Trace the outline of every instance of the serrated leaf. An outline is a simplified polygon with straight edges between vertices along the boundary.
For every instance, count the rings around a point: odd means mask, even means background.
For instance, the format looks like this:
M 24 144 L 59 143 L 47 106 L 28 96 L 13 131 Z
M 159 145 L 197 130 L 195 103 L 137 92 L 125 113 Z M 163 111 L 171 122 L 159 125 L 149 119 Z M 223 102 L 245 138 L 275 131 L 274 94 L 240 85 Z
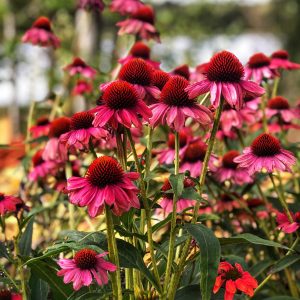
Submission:
M 272 274 L 273 274 L 282 270 L 295 263 L 300 260 L 300 255 L 298 254 L 291 254 L 286 256 L 285 256 L 278 261 L 276 263 L 271 269 L 269 273 Z
M 197 243 L 200 248 L 200 275 L 201 273 L 200 281 L 200 285 L 202 297 L 203 300 L 207 300 L 211 299 L 211 295 L 212 291 L 215 281 L 220 260 L 220 251 L 221 253 L 220 245 L 218 240 L 210 229 L 205 226 L 201 224 L 186 224 L 185 227 L 189 233 L 193 236 Z

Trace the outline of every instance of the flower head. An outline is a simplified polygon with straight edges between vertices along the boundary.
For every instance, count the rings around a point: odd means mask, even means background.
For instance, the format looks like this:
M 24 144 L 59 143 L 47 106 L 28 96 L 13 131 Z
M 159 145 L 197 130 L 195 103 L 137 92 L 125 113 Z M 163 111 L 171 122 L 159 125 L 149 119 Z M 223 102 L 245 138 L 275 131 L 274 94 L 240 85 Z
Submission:
M 220 99 L 222 97 L 233 107 L 239 110 L 243 107 L 243 96 L 246 92 L 251 95 L 260 96 L 264 93 L 264 89 L 259 86 L 258 84 L 244 79 L 244 69 L 241 63 L 235 55 L 227 51 L 221 51 L 212 57 L 205 71 L 206 79 L 193 84 L 186 88 L 190 98 L 194 98 L 205 93 L 210 92 L 212 105 L 217 106 L 219 105 Z
M 79 95 L 90 94 L 92 92 L 93 88 L 92 84 L 90 82 L 83 79 L 78 79 L 80 80 L 77 80 L 76 84 L 72 91 L 72 95 Z
M 248 147 L 243 150 L 243 154 L 235 158 L 234 161 L 239 164 L 239 167 L 247 169 L 249 174 L 251 175 L 264 169 L 265 169 L 270 173 L 275 170 L 291 172 L 291 166 L 294 165 L 296 160 L 294 156 L 291 152 L 281 148 L 280 143 L 278 139 L 269 134 L 263 133 L 256 138 L 252 143 L 250 147 Z
M 129 18 L 116 24 L 120 27 L 118 34 L 121 35 L 128 34 L 139 35 L 140 38 L 146 40 L 153 39 L 158 42 L 160 41 L 159 34 L 154 25 L 155 21 L 155 16 L 154 11 L 152 6 L 148 5 L 143 5 L 131 14 Z
M 58 276 L 64 276 L 64 283 L 69 284 L 67 283 L 73 282 L 73 287 L 75 291 L 79 290 L 83 286 L 88 286 L 92 284 L 94 278 L 99 286 L 102 286 L 108 283 L 108 272 L 112 272 L 116 271 L 117 267 L 113 264 L 105 260 L 103 257 L 109 253 L 106 252 L 99 254 L 95 251 L 91 249 L 86 248 L 78 251 L 75 255 L 73 259 L 61 259 L 57 262 L 61 269 L 57 273 Z
M 139 9 L 145 5 L 139 0 L 112 0 L 110 8 L 112 12 L 118 12 L 123 15 L 126 14 L 131 14 L 135 12 Z
M 272 53 L 271 58 L 271 67 L 279 69 L 284 69 L 289 70 L 300 69 L 300 64 L 299 64 L 289 61 L 289 55 L 287 51 L 283 50 L 279 50 Z
M 78 6 L 80 9 L 91 10 L 95 10 L 99 12 L 102 12 L 105 6 L 102 0 L 79 0 Z
M 218 213 L 222 213 L 226 211 L 229 212 L 230 212 L 241 207 L 240 202 L 236 199 L 239 199 L 240 198 L 238 194 L 234 193 L 233 195 L 226 194 L 222 194 L 220 198 L 217 202 L 215 206 L 215 208 Z
M 45 136 L 48 135 L 49 130 L 50 126 L 50 122 L 48 118 L 49 117 L 42 116 L 36 120 L 35 125 L 30 128 L 30 131 L 33 137 L 33 138 L 37 138 L 41 136 Z
M 284 122 L 290 122 L 294 119 L 298 117 L 298 113 L 293 109 L 291 108 L 287 99 L 281 96 L 276 96 L 268 101 L 266 110 L 266 114 L 268 118 L 272 118 L 271 117 L 276 115 L 280 117 Z
M 185 64 L 180 66 L 179 66 L 174 69 L 171 73 L 172 74 L 181 76 L 188 80 L 190 79 L 190 75 L 189 66 Z
M 254 289 L 258 286 L 257 282 L 255 278 L 251 276 L 249 272 L 244 271 L 241 265 L 237 263 L 234 264 L 234 266 L 227 262 L 220 262 L 218 269 L 218 275 L 213 289 L 213 293 L 216 294 L 222 286 L 225 288 L 224 300 L 233 300 L 235 292 L 238 290 L 244 293 L 249 296 L 254 296 Z
M 204 106 L 197 103 L 195 99 L 189 99 L 188 95 L 185 89 L 188 85 L 188 81 L 180 76 L 172 76 L 168 81 L 162 89 L 160 98 L 158 103 L 151 105 L 150 107 L 153 113 L 153 117 L 150 119 L 150 123 L 154 128 L 159 124 L 167 124 L 176 131 L 180 131 L 184 127 L 185 123 L 187 117 L 191 117 L 194 121 L 198 122 L 203 125 L 207 125 L 211 123 L 212 119 L 212 115 L 209 109 Z
M 77 74 L 81 74 L 83 76 L 88 78 L 92 78 L 96 75 L 97 71 L 91 67 L 86 64 L 81 58 L 77 57 L 75 57 L 72 62 L 72 63 L 64 67 L 64 70 L 68 72 L 69 72 L 70 76 L 73 76 Z
M 9 290 L 3 289 L 1 290 L 0 291 L 0 299 L 3 300 L 22 300 L 23 298 L 21 294 L 14 293 Z
M 22 38 L 22 42 L 25 43 L 31 43 L 34 45 L 36 45 L 44 47 L 48 47 L 50 46 L 54 48 L 58 48 L 60 45 L 60 41 L 52 31 L 51 26 L 50 20 L 46 17 L 42 16 L 35 21 L 30 29 L 26 31 Z
M 252 79 L 259 84 L 261 83 L 263 79 L 272 79 L 279 75 L 274 67 L 273 68 L 269 65 L 271 65 L 271 59 L 264 54 L 262 53 L 257 53 L 253 55 L 252 55 L 249 60 L 245 69 L 245 79 L 250 80 L 248 79 Z
M 283 213 L 277 212 L 276 216 L 276 220 L 278 224 L 278 228 L 286 233 L 292 233 L 296 231 L 300 228 L 300 212 L 295 213 L 291 213 L 291 216 L 293 220 L 292 224 L 289 219 L 285 213 Z
M 17 206 L 18 204 L 22 204 L 23 202 L 20 198 L 12 196 L 6 196 L 5 194 L 1 193 L 0 194 L 0 215 L 2 216 L 10 212 L 14 212 L 17 210 Z
M 155 70 L 152 75 L 152 84 L 157 87 L 160 89 L 158 90 L 162 90 L 165 85 L 170 78 L 171 77 L 168 73 L 161 70 Z
M 125 127 L 129 128 L 133 125 L 137 127 L 141 127 L 142 123 L 138 115 L 142 116 L 144 120 L 148 121 L 152 114 L 151 110 L 147 106 L 139 97 L 139 95 L 133 85 L 125 81 L 115 81 L 108 85 L 102 97 L 103 105 L 98 106 L 94 110 L 96 114 L 93 124 L 96 127 L 102 127 L 108 123 L 115 129 L 117 129 L 119 123 L 124 125 Z
M 123 171 L 121 166 L 114 158 L 107 156 L 103 156 L 94 160 L 87 170 L 85 177 L 72 177 L 68 179 L 68 188 L 70 202 L 81 207 L 86 205 L 88 208 L 88 212 L 91 217 L 94 217 L 101 214 L 106 204 L 110 207 L 115 215 L 121 215 L 132 207 L 139 208 L 140 206 L 137 196 L 138 189 L 132 182 L 139 177 L 139 173 L 129 172 L 127 173 Z
M 69 148 L 72 147 L 80 150 L 88 148 L 91 139 L 95 140 L 99 140 L 103 138 L 107 137 L 108 133 L 105 129 L 98 127 L 93 127 L 94 116 L 92 113 L 87 111 L 88 112 L 82 112 L 76 113 L 71 117 L 70 122 L 70 131 L 61 135 L 59 141 L 65 145 Z
M 231 150 L 226 153 L 223 157 L 221 161 L 221 164 L 217 169 L 215 173 L 216 178 L 221 182 L 228 180 L 232 181 L 234 184 L 241 185 L 243 184 L 252 182 L 253 180 L 249 175 L 246 169 L 240 168 L 238 168 L 238 163 L 233 162 L 235 161 L 233 160 L 241 154 L 239 152 L 235 150 Z

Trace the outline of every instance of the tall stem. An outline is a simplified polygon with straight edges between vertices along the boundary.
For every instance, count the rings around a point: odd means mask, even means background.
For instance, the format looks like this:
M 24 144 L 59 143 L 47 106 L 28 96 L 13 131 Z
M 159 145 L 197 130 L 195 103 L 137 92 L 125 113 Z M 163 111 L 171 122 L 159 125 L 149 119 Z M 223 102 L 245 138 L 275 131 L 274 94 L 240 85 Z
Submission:
M 120 269 L 119 260 L 116 242 L 114 232 L 114 227 L 112 215 L 110 208 L 106 205 L 105 209 L 106 221 L 107 236 L 108 244 L 108 248 L 110 260 L 117 266 L 117 269 L 115 273 L 111 273 L 112 288 L 113 290 L 114 299 L 118 299 L 118 300 L 122 299 L 122 293 L 121 280 Z
M 224 100 L 222 97 L 219 106 L 217 109 L 213 126 L 208 144 L 206 153 L 203 164 L 199 182 L 199 193 L 201 197 L 203 189 L 208 168 L 208 164 L 213 148 L 217 131 L 219 126 L 222 110 L 223 110 Z M 191 240 L 190 236 L 185 243 L 181 253 L 181 257 L 178 264 L 177 272 L 172 277 L 170 286 L 167 299 L 170 300 L 174 299 L 177 287 L 183 270 L 185 265 L 186 260 L 190 246 Z M 192 223 L 196 223 L 198 215 L 200 204 L 198 201 L 195 206 L 192 221 Z
M 177 217 L 176 209 L 177 205 L 178 197 L 177 193 L 174 193 L 172 207 L 171 223 L 171 227 L 169 245 L 166 270 L 165 281 L 164 289 L 166 294 L 170 282 L 168 281 L 170 280 L 172 264 L 174 256 L 175 250 L 176 227 L 176 215 Z M 174 161 L 175 169 L 175 175 L 179 175 L 179 133 L 175 131 L 175 157 Z
M 75 222 L 74 215 L 75 209 L 73 204 L 72 203 L 68 203 L 69 219 L 69 226 L 70 230 L 74 230 L 75 228 Z M 65 166 L 65 173 L 67 181 L 71 176 L 72 178 L 72 167 L 70 162 L 67 162 Z
M 132 151 L 134 157 L 135 163 L 137 170 L 140 175 L 140 187 L 142 199 L 145 210 L 146 219 L 147 225 L 147 236 L 152 264 L 155 278 L 159 287 L 161 287 L 160 282 L 160 278 L 157 266 L 156 257 L 155 259 L 154 245 L 152 235 L 151 213 L 151 209 L 149 206 L 146 193 L 146 189 L 141 167 L 137 154 L 130 130 L 126 128 L 128 138 L 129 140 Z M 157 291 L 160 292 L 162 291 Z

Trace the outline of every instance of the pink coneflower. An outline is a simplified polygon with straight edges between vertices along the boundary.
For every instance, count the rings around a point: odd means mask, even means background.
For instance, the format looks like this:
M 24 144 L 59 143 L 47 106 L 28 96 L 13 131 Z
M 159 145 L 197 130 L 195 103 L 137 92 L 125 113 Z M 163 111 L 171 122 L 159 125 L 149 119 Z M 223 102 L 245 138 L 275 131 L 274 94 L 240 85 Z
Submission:
M 65 146 L 61 143 L 59 141 L 59 137 L 70 130 L 71 122 L 69 118 L 65 117 L 61 117 L 56 119 L 51 123 L 49 132 L 48 137 L 49 135 L 49 140 L 46 145 L 43 154 L 43 159 L 47 161 L 51 160 L 60 162 L 62 161 L 66 161 L 68 157 L 67 154 L 67 150 Z
M 234 264 L 234 266 L 229 263 L 224 261 L 225 262 L 220 262 L 218 269 L 218 275 L 213 289 L 213 293 L 216 294 L 222 286 L 225 288 L 224 300 L 233 300 L 235 294 L 238 290 L 251 297 L 254 295 L 254 289 L 257 288 L 258 284 L 255 278 L 251 276 L 249 272 L 244 271 L 241 265 L 237 263 Z
M 190 77 L 190 81 L 194 83 L 195 82 L 201 81 L 205 79 L 206 78 L 205 74 L 206 74 L 209 63 L 205 63 L 198 65 L 192 73 L 191 71 Z
M 2 216 L 10 212 L 14 212 L 18 209 L 17 208 L 18 205 L 23 203 L 23 202 L 20 198 L 12 196 L 6 196 L 5 194 L 1 193 L 0 194 L 0 215 Z
M 217 201 L 214 208 L 215 208 L 216 212 L 221 213 L 226 212 L 224 211 L 230 212 L 234 210 L 235 209 L 241 208 L 241 206 L 238 200 L 236 199 L 240 197 L 237 194 L 233 193 L 233 195 L 223 194 L 221 196 Z
M 102 12 L 103 11 L 105 6 L 102 0 L 79 0 L 78 7 L 81 9 L 89 10 L 93 11 L 94 10 L 100 12 Z
M 168 148 L 166 149 L 159 150 L 155 153 L 159 154 L 157 156 L 159 163 L 164 164 L 170 164 L 174 163 L 175 153 L 175 135 L 171 132 L 168 137 L 168 140 L 167 144 Z M 189 129 L 190 128 L 184 128 L 189 130 L 183 130 L 179 132 L 179 147 L 180 145 L 179 155 L 182 156 L 186 147 L 185 148 L 190 138 L 191 140 L 191 133 Z
M 147 62 L 140 58 L 134 58 L 130 60 L 125 64 L 124 64 L 120 71 L 118 78 L 121 80 L 126 81 L 132 84 L 136 89 L 142 99 L 146 99 L 146 96 L 156 98 L 158 98 L 160 94 L 160 90 L 152 84 L 152 75 L 154 70 Z
M 283 213 L 277 212 L 276 220 L 279 225 L 278 224 L 278 228 L 286 233 L 292 233 L 296 231 L 300 228 L 300 212 L 295 213 L 291 213 L 291 216 L 293 220 L 292 224 L 289 219 L 285 213 Z
M 31 43 L 34 45 L 36 45 L 44 47 L 49 47 L 58 48 L 60 45 L 60 41 L 54 33 L 52 32 L 50 20 L 46 17 L 42 16 L 35 21 L 30 29 L 26 31 L 22 38 L 22 42 L 25 43 Z
M 190 117 L 195 121 L 205 126 L 211 123 L 212 119 L 212 115 L 209 109 L 206 107 L 197 103 L 195 99 L 189 99 L 188 95 L 185 89 L 188 85 L 188 81 L 180 76 L 172 76 L 165 85 L 161 92 L 159 103 L 154 104 L 149 107 L 152 109 L 153 116 L 150 120 L 151 126 L 155 127 L 160 124 L 167 124 L 171 128 L 179 132 L 185 126 L 185 122 L 188 117 Z
M 44 149 L 40 149 L 42 150 L 39 150 L 33 155 L 32 160 L 33 168 L 30 172 L 29 175 L 29 180 L 32 181 L 37 181 L 39 178 L 43 178 L 49 175 L 54 175 L 58 167 L 58 164 L 54 161 L 53 160 L 45 161 L 43 158 Z
M 87 65 L 81 58 L 77 57 L 75 57 L 72 62 L 72 63 L 68 65 L 63 68 L 65 72 L 66 71 L 69 72 L 70 76 L 73 76 L 77 74 L 81 74 L 83 76 L 87 78 L 94 78 L 94 77 L 97 73 L 97 71 L 93 68 Z
M 298 130 L 300 129 L 300 125 L 299 124 L 295 124 L 290 122 L 285 122 L 281 120 L 277 121 L 279 122 L 276 122 L 268 124 L 268 131 L 271 133 L 279 133 L 283 131 L 288 131 L 290 129 L 294 129 Z
M 165 85 L 170 78 L 171 77 L 168 73 L 161 70 L 155 70 L 152 75 L 152 84 L 161 90 L 162 90 Z
M 102 213 L 105 206 L 105 204 L 111 207 L 114 214 L 119 216 L 128 211 L 132 207 L 139 208 L 140 206 L 137 196 L 138 188 L 131 182 L 138 179 L 139 175 L 138 173 L 132 172 L 125 173 L 119 163 L 114 158 L 107 156 L 103 156 L 94 160 L 87 170 L 85 177 L 72 177 L 68 179 L 68 189 L 70 200 L 70 202 L 81 207 L 86 205 L 88 208 L 88 212 L 91 217 L 94 217 Z
M 252 110 L 257 111 L 261 102 L 261 98 L 259 97 L 257 97 L 249 95 L 246 94 L 244 97 L 244 107 L 247 108 L 251 109 Z
M 289 70 L 300 69 L 300 64 L 299 64 L 289 61 L 289 55 L 287 51 L 283 50 L 279 50 L 272 53 L 271 58 L 271 66 L 272 68 L 283 69 Z
M 269 173 L 273 172 L 274 170 L 291 172 L 291 166 L 295 164 L 296 160 L 293 153 L 282 148 L 278 139 L 269 134 L 263 133 L 258 136 L 252 143 L 250 147 L 248 147 L 243 150 L 243 154 L 235 158 L 233 162 L 239 163 L 239 167 L 247 169 L 249 174 L 251 175 L 264 169 Z
M 289 122 L 298 117 L 296 110 L 291 109 L 289 103 L 287 99 L 281 96 L 276 96 L 268 101 L 266 111 L 266 116 L 269 118 L 276 115 L 280 117 L 284 122 Z
M 90 94 L 92 92 L 93 88 L 92 84 L 86 80 L 80 79 L 78 80 L 77 80 L 76 84 L 73 89 L 71 93 L 73 95 L 79 95 Z
M 61 135 L 59 139 L 60 142 L 67 146 L 67 148 L 73 148 L 81 150 L 88 149 L 90 141 L 103 139 L 107 137 L 108 133 L 105 129 L 98 127 L 93 126 L 94 115 L 90 112 L 80 112 L 73 115 L 70 120 L 70 131 Z
M 271 59 L 264 54 L 262 53 L 257 53 L 253 55 L 252 55 L 249 60 L 245 68 L 245 77 L 246 81 L 251 79 L 259 84 L 261 83 L 263 79 L 272 79 L 279 75 L 275 68 L 270 66 L 271 64 Z
M 176 67 L 172 72 L 171 70 L 171 74 L 181 76 L 187 80 L 191 79 L 190 78 L 190 73 L 189 66 L 186 64 Z
M 36 120 L 35 125 L 30 128 L 30 132 L 33 138 L 37 138 L 43 136 L 47 136 L 50 128 L 50 122 L 48 118 L 49 117 L 42 116 Z
M 137 127 L 142 127 L 142 122 L 139 115 L 147 122 L 152 115 L 151 111 L 148 107 L 140 98 L 134 86 L 129 83 L 125 81 L 120 81 L 113 82 L 106 88 L 102 98 L 104 104 L 97 107 L 94 110 L 96 113 L 93 123 L 94 127 L 102 127 L 108 123 L 116 130 L 119 124 L 123 124 L 125 127 L 129 128 L 133 125 Z
M 78 251 L 75 255 L 73 259 L 59 259 L 58 264 L 62 269 L 57 272 L 57 276 L 63 276 L 64 283 L 67 284 L 73 281 L 73 287 L 75 291 L 79 290 L 83 286 L 90 286 L 92 283 L 94 278 L 99 286 L 107 285 L 108 281 L 108 272 L 112 272 L 116 271 L 117 267 L 113 264 L 105 260 L 103 257 L 109 253 L 106 252 L 99 254 L 95 251 L 91 249 L 86 248 Z
M 139 9 L 145 5 L 139 0 L 112 0 L 110 7 L 111 11 L 116 12 L 117 12 L 123 15 L 127 14 L 131 14 L 135 12 Z
M 253 182 L 253 180 L 249 175 L 246 169 L 240 168 L 238 168 L 238 164 L 234 162 L 234 158 L 238 157 L 240 154 L 239 152 L 235 150 L 231 150 L 226 153 L 223 157 L 221 161 L 221 166 L 216 170 L 215 175 L 217 179 L 221 182 L 228 180 L 232 181 L 234 184 L 241 185 Z
M 222 114 L 221 115 L 220 124 L 221 122 L 221 127 L 225 134 L 226 135 L 230 134 L 231 133 L 233 128 L 236 129 L 241 129 L 245 123 L 249 125 L 255 123 L 256 121 L 256 112 L 246 107 L 244 107 L 239 111 L 236 110 L 231 108 L 229 104 L 225 103 Z
M 172 190 L 172 187 L 168 179 L 166 179 L 161 189 L 163 195 L 162 199 L 159 203 L 162 208 L 163 209 L 166 216 L 171 213 L 172 213 L 173 199 L 174 194 L 169 190 Z M 183 211 L 188 208 L 194 207 L 197 201 L 193 199 L 187 199 L 182 197 L 184 196 L 180 196 L 176 203 L 176 212 L 179 213 Z M 192 188 L 196 185 L 195 184 L 191 179 L 185 178 L 183 184 L 184 184 L 184 188 Z
M 199 139 L 190 142 L 184 152 L 184 153 L 180 167 L 180 172 L 182 172 L 189 171 L 191 176 L 195 177 L 199 176 L 202 170 L 202 167 L 204 159 L 207 149 L 207 144 L 206 144 Z M 213 154 L 212 154 L 209 161 L 209 168 L 210 170 L 215 171 L 216 169 L 215 164 L 217 161 L 217 157 Z
M 9 290 L 7 290 L 3 289 L 5 290 L 0 290 L 0 299 L 3 300 L 22 300 L 23 298 L 21 294 L 14 293 Z
M 123 64 L 127 63 L 130 59 L 135 58 L 139 58 L 143 59 L 154 68 L 157 69 L 159 69 L 160 62 L 157 62 L 150 59 L 150 49 L 146 44 L 141 41 L 137 41 L 132 47 L 130 50 L 129 55 L 121 59 L 119 59 L 119 63 L 122 64 Z
M 194 98 L 204 93 L 210 92 L 212 106 L 213 104 L 216 108 L 219 104 L 222 95 L 230 105 L 240 111 L 243 105 L 243 95 L 246 93 L 257 96 L 264 94 L 265 90 L 256 83 L 254 82 L 243 79 L 244 75 L 244 68 L 236 56 L 228 51 L 221 51 L 212 57 L 206 71 L 206 79 L 193 84 L 186 88 L 190 98 Z
M 120 35 L 129 34 L 138 35 L 142 39 L 148 40 L 153 39 L 158 42 L 160 42 L 159 34 L 154 25 L 155 21 L 155 16 L 154 11 L 152 6 L 148 5 L 144 5 L 131 14 L 129 18 L 116 24 L 120 29 L 118 33 Z

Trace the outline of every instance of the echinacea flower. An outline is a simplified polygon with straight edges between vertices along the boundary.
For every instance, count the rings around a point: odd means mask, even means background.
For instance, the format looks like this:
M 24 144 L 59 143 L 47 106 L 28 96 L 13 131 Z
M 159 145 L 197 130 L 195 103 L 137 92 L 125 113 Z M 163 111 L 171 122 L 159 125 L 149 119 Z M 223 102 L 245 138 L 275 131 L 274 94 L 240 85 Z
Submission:
M 81 58 L 77 57 L 75 57 L 72 62 L 73 63 L 69 64 L 63 68 L 65 72 L 66 71 L 69 72 L 70 76 L 75 76 L 73 75 L 79 74 L 87 78 L 94 78 L 94 77 L 97 73 L 97 71 L 93 68 L 87 65 Z
M 119 124 L 123 124 L 126 128 L 131 128 L 132 124 L 137 127 L 142 127 L 142 122 L 139 115 L 147 122 L 152 115 L 152 112 L 140 97 L 133 85 L 125 81 L 120 81 L 113 82 L 107 86 L 102 97 L 103 105 L 98 106 L 93 110 L 96 114 L 93 123 L 94 127 L 102 127 L 108 123 L 116 130 Z
M 291 172 L 291 166 L 295 164 L 296 160 L 294 154 L 282 148 L 280 143 L 278 139 L 269 134 L 263 133 L 258 136 L 252 143 L 251 146 L 244 149 L 242 154 L 234 159 L 234 162 L 238 163 L 240 168 L 246 168 L 250 175 L 263 170 L 261 169 L 266 169 L 269 174 L 276 170 L 279 171 L 286 171 Z
M 17 209 L 17 205 L 22 204 L 23 202 L 20 198 L 12 196 L 6 196 L 5 194 L 1 193 L 0 194 L 0 216 L 2 216 L 10 212 L 15 212 Z
M 150 124 L 153 128 L 161 124 L 167 124 L 171 128 L 179 132 L 185 126 L 185 122 L 188 117 L 190 117 L 195 121 L 205 126 L 210 124 L 212 120 L 212 115 L 209 109 L 206 107 L 197 103 L 195 99 L 189 99 L 188 95 L 185 89 L 188 85 L 188 81 L 180 76 L 172 76 L 165 85 L 162 90 L 160 97 L 159 102 L 154 104 L 150 106 L 153 116 L 150 120 Z
M 161 70 L 155 70 L 152 74 L 152 84 L 157 87 L 161 91 L 167 82 L 170 78 L 171 77 L 170 74 Z
M 121 35 L 127 34 L 138 35 L 142 39 L 148 40 L 153 39 L 158 42 L 160 42 L 159 34 L 154 25 L 155 21 L 155 16 L 154 11 L 152 6 L 148 5 L 143 5 L 131 14 L 129 18 L 116 24 L 120 28 L 118 34 Z
M 162 208 L 163 209 L 166 216 L 173 212 L 173 198 L 174 194 L 169 190 L 172 190 L 172 187 L 168 179 L 166 179 L 161 189 L 163 195 L 161 200 L 159 203 Z M 181 195 L 177 201 L 176 204 L 176 212 L 179 213 L 183 211 L 188 208 L 194 207 L 195 206 L 197 201 L 193 199 L 183 198 L 185 197 Z M 185 178 L 183 182 L 184 188 L 192 188 L 196 185 L 195 184 L 191 179 Z
M 256 83 L 244 79 L 244 69 L 241 63 L 235 55 L 227 51 L 221 51 L 212 57 L 206 70 L 206 79 L 188 86 L 186 90 L 192 99 L 202 94 L 210 92 L 211 104 L 217 107 L 220 102 L 220 98 L 224 97 L 231 107 L 240 110 L 243 105 L 243 95 L 246 93 L 256 96 L 261 96 L 266 91 Z
M 241 205 L 239 201 L 238 200 L 239 196 L 235 193 L 231 194 L 233 195 L 226 194 L 222 194 L 221 196 L 217 201 L 214 207 L 215 211 L 219 213 L 227 212 L 231 212 L 235 209 L 241 208 Z
M 259 84 L 264 80 L 262 79 L 272 79 L 279 75 L 275 68 L 270 66 L 271 64 L 271 59 L 264 54 L 260 52 L 251 56 L 245 68 L 245 77 L 246 81 L 251 79 Z
M 196 66 L 195 70 L 191 72 L 190 77 L 190 81 L 194 83 L 195 82 L 201 81 L 205 79 L 206 78 L 205 74 L 206 74 L 209 63 L 204 63 Z
M 59 142 L 59 140 L 60 136 L 70 130 L 71 122 L 69 118 L 65 117 L 61 117 L 52 121 L 50 126 L 49 135 L 48 133 L 49 139 L 44 149 L 43 155 L 43 159 L 46 161 L 50 161 L 50 160 L 59 162 L 63 162 L 67 160 L 67 151 L 66 146 Z
M 58 165 L 54 160 L 50 160 L 46 161 L 43 158 L 44 149 L 40 149 L 42 150 L 39 150 L 33 155 L 32 160 L 33 168 L 30 172 L 28 176 L 30 181 L 36 181 L 40 178 L 43 178 L 49 175 L 51 175 L 55 174 L 56 170 L 58 169 Z
M 78 7 L 81 9 L 90 10 L 95 11 L 102 12 L 105 6 L 102 0 L 79 0 Z
M 271 67 L 273 68 L 291 70 L 300 69 L 300 64 L 299 64 L 289 61 L 289 55 L 287 51 L 283 50 L 279 50 L 272 53 L 271 58 Z
M 140 58 L 133 58 L 123 65 L 120 71 L 118 78 L 121 80 L 131 83 L 135 88 L 139 94 L 141 99 L 145 100 L 146 96 L 155 98 L 158 98 L 160 94 L 160 90 L 152 84 L 152 76 L 154 69 L 147 62 Z
M 175 154 L 175 135 L 171 132 L 168 136 L 168 140 L 167 144 L 168 148 L 165 148 L 161 150 L 156 151 L 158 160 L 160 164 L 171 164 L 174 162 Z M 179 145 L 180 147 L 179 152 L 179 156 L 182 156 L 186 147 L 185 147 L 190 139 L 191 139 L 191 133 L 189 129 L 190 128 L 184 128 L 187 130 L 183 130 L 179 132 Z
M 79 95 L 90 94 L 92 92 L 93 88 L 92 84 L 89 82 L 83 79 L 78 79 L 80 80 L 77 80 L 76 84 L 72 90 L 72 95 Z
M 30 132 L 33 138 L 37 138 L 43 136 L 47 136 L 50 128 L 50 122 L 48 118 L 43 116 L 36 120 L 35 125 L 30 127 Z
M 278 228 L 286 233 L 292 233 L 296 231 L 300 228 L 300 212 L 295 213 L 295 214 L 291 212 L 291 216 L 293 220 L 292 224 L 289 219 L 285 213 L 283 213 L 277 212 L 276 216 L 276 220 L 279 225 L 278 224 Z
M 114 158 L 107 156 L 103 156 L 94 160 L 87 170 L 85 177 L 72 177 L 68 179 L 68 189 L 70 201 L 73 204 L 81 207 L 86 206 L 88 207 L 88 212 L 91 217 L 94 217 L 102 213 L 106 203 L 111 208 L 114 214 L 119 216 L 128 211 L 132 207 L 139 208 L 140 204 L 137 196 L 138 188 L 131 182 L 138 179 L 139 174 L 134 172 L 124 172 L 121 166 Z
M 93 126 L 94 115 L 90 112 L 80 112 L 74 114 L 70 119 L 70 131 L 67 132 L 61 135 L 59 139 L 60 142 L 67 146 L 67 148 L 73 148 L 81 150 L 88 149 L 90 141 L 99 140 L 107 137 L 108 133 L 105 129 L 98 127 Z
M 129 52 L 129 55 L 121 59 L 119 59 L 119 63 L 122 64 L 123 64 L 127 63 L 130 59 L 135 58 L 139 58 L 143 59 L 154 68 L 157 69 L 159 68 L 160 63 L 152 60 L 150 58 L 150 49 L 146 44 L 141 41 L 137 41 L 132 47 Z
M 22 38 L 22 42 L 25 43 L 31 43 L 34 45 L 36 45 L 44 47 L 49 47 L 58 48 L 60 45 L 60 41 L 54 33 L 52 32 L 50 20 L 46 17 L 42 16 L 35 21 L 30 29 L 26 31 Z
M 240 168 L 238 168 L 238 164 L 234 162 L 234 158 L 235 158 L 241 154 L 239 152 L 235 150 L 231 150 L 226 153 L 223 157 L 221 162 L 221 166 L 217 168 L 216 172 L 215 173 L 215 177 L 221 182 L 228 180 L 235 184 L 240 185 L 253 182 L 253 179 L 249 175 L 246 169 Z
M 249 272 L 243 270 L 242 266 L 236 262 L 233 267 L 230 263 L 223 261 L 225 262 L 220 262 L 218 269 L 218 273 L 213 290 L 213 293 L 216 294 L 222 286 L 225 288 L 224 300 L 233 300 L 236 292 L 240 291 L 247 295 L 251 297 L 254 295 L 254 289 L 257 288 L 258 284 L 255 278 L 251 276 Z
M 190 75 L 189 66 L 185 64 L 180 66 L 179 66 L 174 69 L 174 70 L 170 72 L 171 74 L 181 76 L 187 80 L 191 79 L 190 78 Z
M 83 286 L 90 286 L 95 278 L 98 285 L 101 286 L 108 284 L 108 272 L 113 272 L 117 270 L 117 266 L 107 261 L 102 257 L 107 256 L 108 252 L 104 252 L 99 254 L 95 251 L 91 249 L 85 248 L 76 252 L 76 253 L 73 259 L 59 259 L 57 263 L 61 268 L 57 273 L 58 276 L 64 276 L 63 282 L 67 284 L 73 281 L 73 288 L 76 292 L 78 290 Z
M 280 117 L 284 122 L 290 122 L 294 119 L 298 117 L 298 115 L 296 111 L 291 108 L 287 99 L 281 96 L 276 96 L 268 101 L 266 111 L 266 116 L 269 118 L 276 115 Z
M 0 291 L 0 299 L 3 300 L 22 300 L 23 298 L 21 294 L 11 292 L 10 290 L 3 289 L 1 290 Z
M 111 11 L 116 12 L 117 12 L 123 15 L 127 14 L 131 14 L 135 12 L 139 9 L 145 5 L 139 0 L 112 0 L 110 7 Z
M 193 177 L 197 177 L 201 174 L 202 170 L 203 163 L 207 149 L 207 144 L 198 139 L 195 140 L 191 141 L 187 146 L 184 152 L 184 153 L 180 166 L 180 172 L 182 172 L 189 171 L 191 176 Z M 214 154 L 211 154 L 209 161 L 209 168 L 212 172 L 216 170 L 216 166 L 217 158 Z

